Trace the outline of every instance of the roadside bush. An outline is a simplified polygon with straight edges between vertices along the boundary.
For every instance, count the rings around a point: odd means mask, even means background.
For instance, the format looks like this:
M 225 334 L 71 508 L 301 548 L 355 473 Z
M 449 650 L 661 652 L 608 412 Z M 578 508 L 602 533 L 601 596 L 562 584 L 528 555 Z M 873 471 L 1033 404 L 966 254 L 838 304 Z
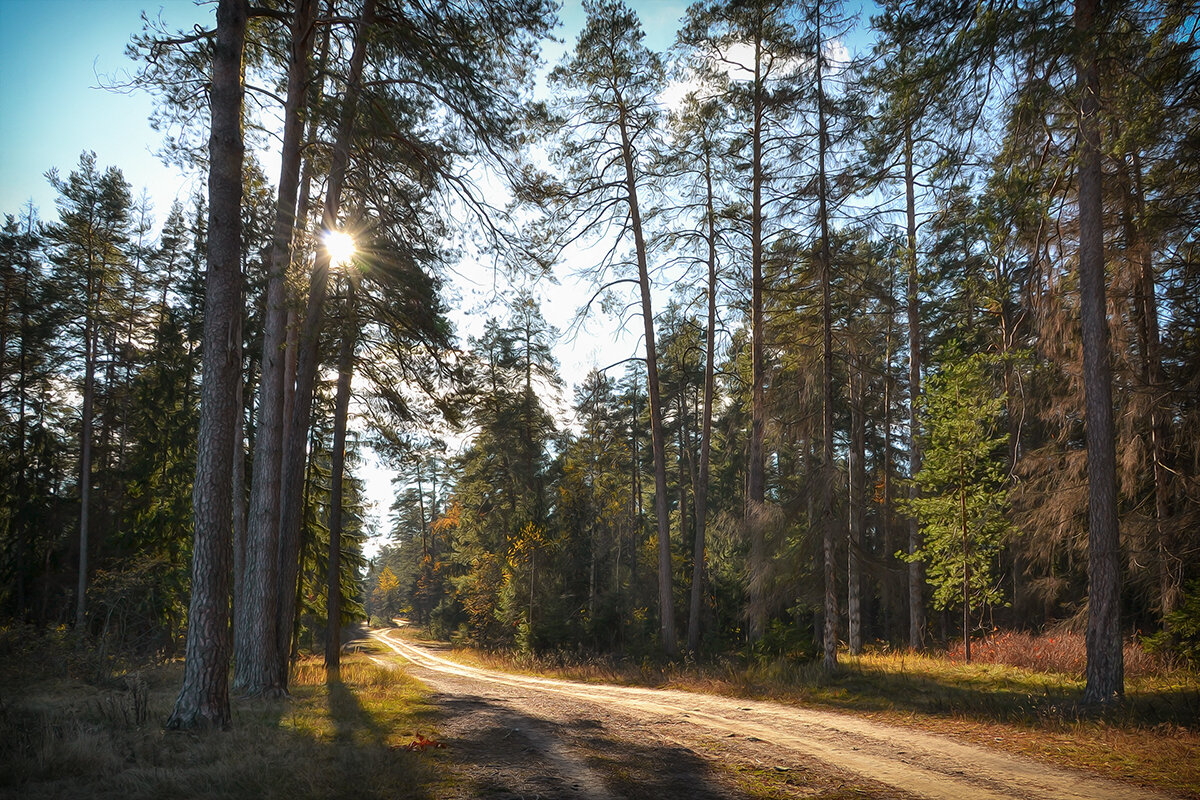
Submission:
M 1183 662 L 1193 668 L 1200 667 L 1200 580 L 1190 582 L 1186 590 L 1180 607 L 1166 617 L 1163 631 L 1147 637 L 1143 641 L 1150 652 L 1161 654 Z
M 783 659 L 795 661 L 807 661 L 816 658 L 817 650 L 808 627 L 788 623 L 777 619 L 771 621 L 760 639 L 749 646 L 748 654 L 751 661 L 761 665 Z
M 972 641 L 972 660 L 976 662 L 1002 664 L 1043 672 L 1057 673 L 1079 677 L 1084 675 L 1086 667 L 1086 641 L 1083 633 L 1067 631 L 1053 631 L 1041 634 L 1012 631 L 995 631 L 991 635 Z M 1130 639 L 1124 645 L 1125 677 L 1144 677 L 1161 674 L 1169 668 L 1164 659 L 1148 653 L 1137 641 Z M 949 651 L 950 657 L 963 658 L 963 645 L 958 641 Z

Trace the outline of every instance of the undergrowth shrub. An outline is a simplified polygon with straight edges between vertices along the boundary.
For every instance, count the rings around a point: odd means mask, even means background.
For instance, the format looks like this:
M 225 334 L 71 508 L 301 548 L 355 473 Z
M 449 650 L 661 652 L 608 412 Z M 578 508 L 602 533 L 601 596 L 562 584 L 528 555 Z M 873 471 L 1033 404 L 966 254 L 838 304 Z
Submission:
M 1194 669 L 1200 667 L 1200 580 L 1189 583 L 1180 607 L 1166 616 L 1164 630 L 1145 638 L 1144 643 L 1149 650 L 1183 662 Z
M 785 623 L 780 620 L 772 620 L 761 637 L 748 647 L 748 655 L 750 660 L 763 666 L 780 660 L 788 660 L 800 662 L 813 660 L 816 656 L 817 649 L 808 627 Z
M 972 642 L 972 660 L 981 663 L 1001 664 L 1043 672 L 1049 672 L 1082 677 L 1086 668 L 1086 641 L 1083 633 L 1064 631 L 1036 634 L 1014 631 L 997 631 L 990 635 Z M 1163 658 L 1147 652 L 1136 640 L 1130 639 L 1124 644 L 1124 670 L 1127 678 L 1146 677 L 1158 675 L 1168 670 L 1169 666 Z M 963 655 L 963 643 L 958 641 L 949 650 L 950 657 L 962 659 Z

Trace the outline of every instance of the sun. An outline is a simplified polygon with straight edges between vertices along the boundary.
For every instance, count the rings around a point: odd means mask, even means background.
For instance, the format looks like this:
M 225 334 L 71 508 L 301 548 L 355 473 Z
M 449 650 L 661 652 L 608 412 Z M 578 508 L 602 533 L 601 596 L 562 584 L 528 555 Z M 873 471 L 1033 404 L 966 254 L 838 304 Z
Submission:
M 343 268 L 350 264 L 356 252 L 355 242 L 351 235 L 343 231 L 330 231 L 324 237 L 324 243 L 330 258 L 331 265 L 337 268 Z

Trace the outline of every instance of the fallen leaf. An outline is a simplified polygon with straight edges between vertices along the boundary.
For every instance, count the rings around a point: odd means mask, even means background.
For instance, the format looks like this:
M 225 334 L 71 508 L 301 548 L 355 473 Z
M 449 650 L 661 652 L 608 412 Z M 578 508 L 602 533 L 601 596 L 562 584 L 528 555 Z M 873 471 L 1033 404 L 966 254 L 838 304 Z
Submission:
M 429 739 L 423 735 L 418 734 L 416 738 L 410 743 L 402 748 L 407 751 L 419 751 L 423 752 L 427 749 L 432 748 L 444 748 L 445 744 L 436 740 Z

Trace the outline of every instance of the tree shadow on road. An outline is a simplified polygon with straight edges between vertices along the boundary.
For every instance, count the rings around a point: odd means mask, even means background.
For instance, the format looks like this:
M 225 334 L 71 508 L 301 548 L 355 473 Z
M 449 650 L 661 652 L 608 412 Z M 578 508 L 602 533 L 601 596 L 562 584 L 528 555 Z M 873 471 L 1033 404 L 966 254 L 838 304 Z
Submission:
M 656 800 L 719 800 L 755 796 L 741 791 L 732 775 L 708 759 L 683 746 L 614 736 L 597 720 L 582 718 L 563 724 L 517 711 L 505 704 L 475 695 L 441 695 L 434 697 L 444 716 L 439 725 L 445 732 L 449 758 L 460 773 L 462 796 L 504 800 L 533 796 L 544 798 L 622 798 Z

